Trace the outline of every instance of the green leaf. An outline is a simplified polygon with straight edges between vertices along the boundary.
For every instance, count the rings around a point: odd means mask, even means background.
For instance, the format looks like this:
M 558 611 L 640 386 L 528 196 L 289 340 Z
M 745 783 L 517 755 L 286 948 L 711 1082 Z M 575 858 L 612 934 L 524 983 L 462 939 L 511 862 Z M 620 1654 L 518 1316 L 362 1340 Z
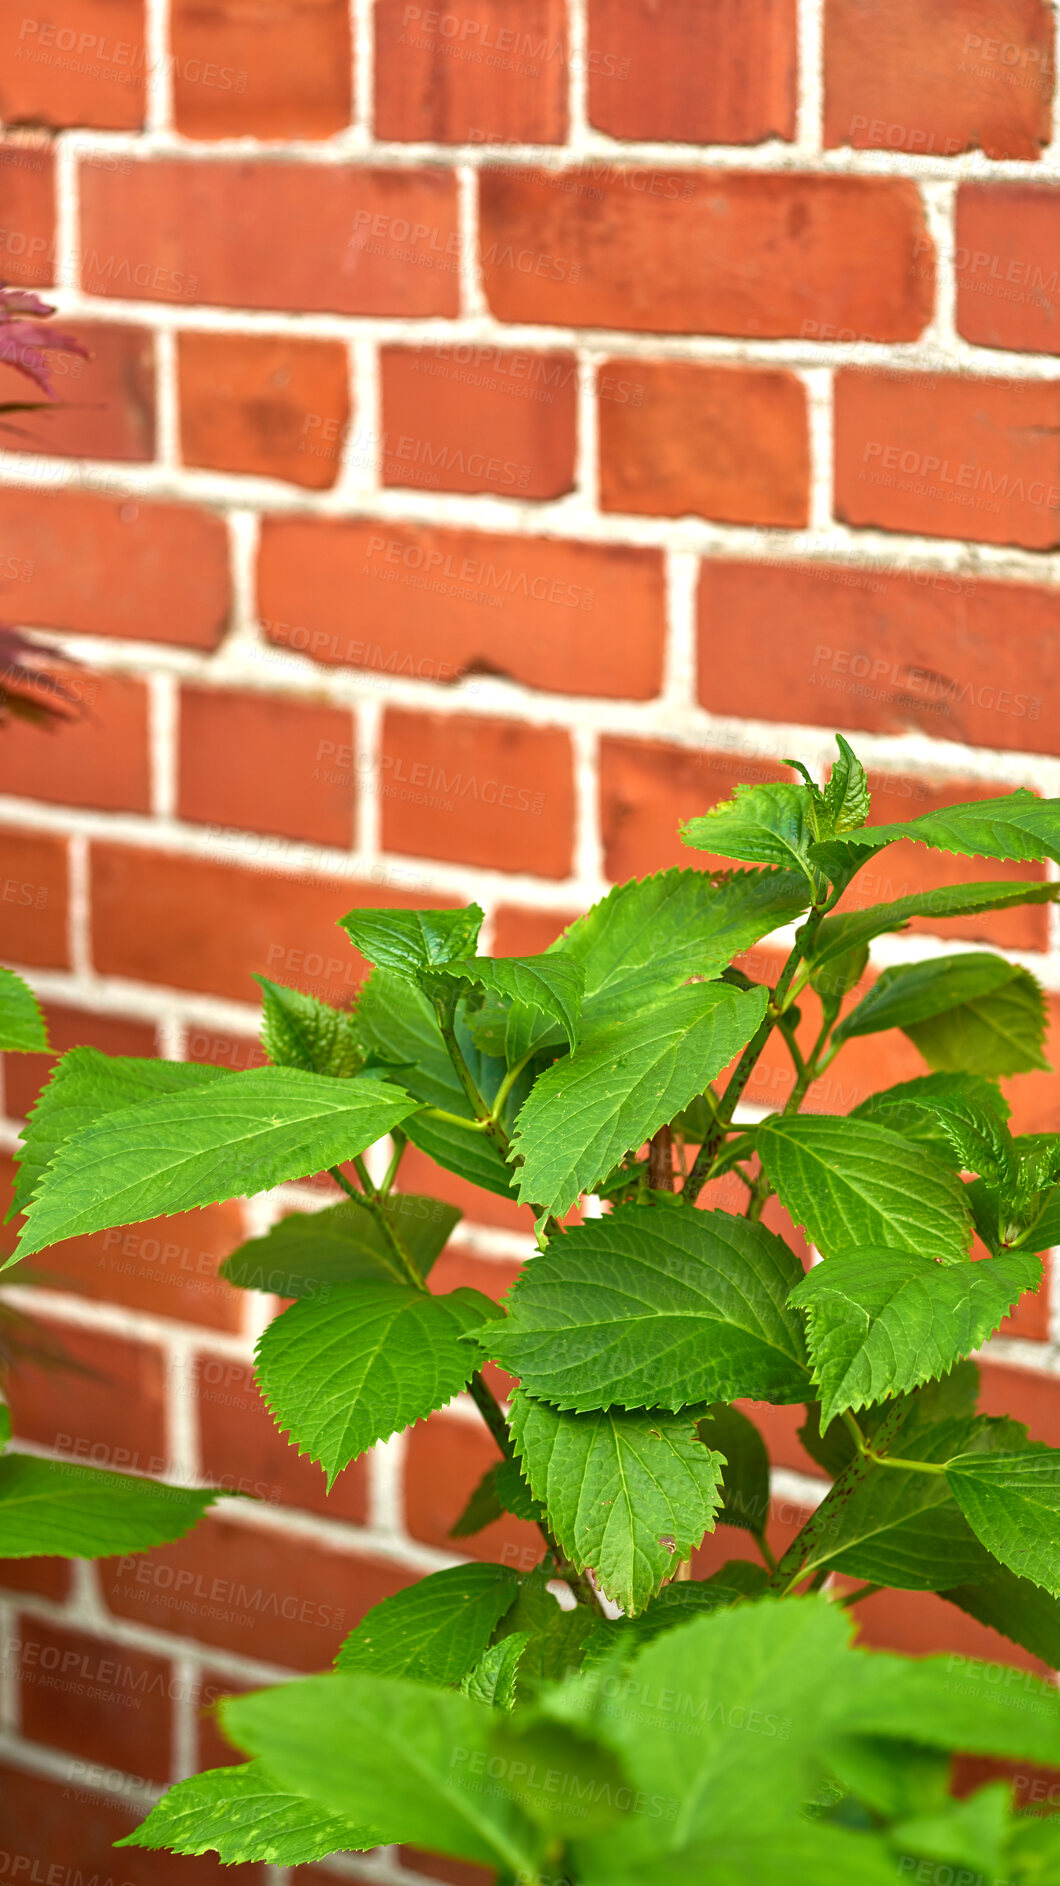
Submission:
M 318 1212 L 289 1214 L 264 1236 L 247 1241 L 220 1266 L 220 1274 L 238 1287 L 270 1292 L 283 1297 L 309 1298 L 329 1292 L 334 1285 L 373 1279 L 404 1280 L 376 1215 L 358 1201 L 347 1200 Z M 410 1194 L 390 1194 L 383 1208 L 412 1256 L 421 1275 L 426 1277 L 462 1215 L 458 1209 L 431 1198 Z
M 982 1574 L 974 1581 L 940 1591 L 939 1595 L 977 1620 L 1021 1645 L 1054 1669 L 1060 1666 L 1060 1602 L 1027 1579 L 1019 1577 L 989 1557 L 985 1552 Z
M 258 1386 L 277 1423 L 299 1449 L 324 1466 L 329 1480 L 368 1448 L 440 1408 L 464 1388 L 477 1363 L 475 1345 L 460 1340 L 499 1313 L 491 1301 L 470 1288 L 435 1297 L 393 1282 L 365 1282 L 336 1286 L 326 1299 L 298 1301 L 270 1324 L 258 1342 L 256 1357 Z
M 221 1080 L 183 1093 L 167 1094 L 112 1113 L 62 1143 L 37 1188 L 17 1252 L 21 1258 L 68 1237 L 184 1211 L 223 1199 L 258 1192 L 352 1158 L 414 1112 L 416 1103 L 398 1089 L 363 1075 L 341 1082 L 288 1068 L 263 1067 L 225 1075 Z
M 870 797 L 867 776 L 864 768 L 843 736 L 836 734 L 840 758 L 832 764 L 829 782 L 824 794 L 825 805 L 834 833 L 841 834 L 864 825 L 870 811 Z
M 723 1473 L 723 1505 L 718 1517 L 718 1523 L 740 1527 L 754 1535 L 763 1533 L 769 1516 L 770 1500 L 770 1460 L 763 1439 L 753 1422 L 736 1407 L 718 1403 L 697 1424 L 699 1438 L 704 1445 L 719 1452 L 725 1463 Z
M 899 1737 L 948 1752 L 1020 1758 L 1052 1766 L 1060 1765 L 1060 1696 L 1052 1685 L 1021 1671 L 1016 1682 L 1010 1669 L 949 1655 L 904 1658 L 881 1650 L 860 1656 L 837 1699 L 836 1726 L 846 1733 Z
M 520 1661 L 531 1640 L 529 1633 L 514 1633 L 484 1651 L 477 1665 L 462 1679 L 461 1688 L 471 1699 L 498 1709 L 511 1710 L 515 1704 L 518 1673 Z
M 1022 1291 L 1036 1288 L 1041 1280 L 1041 1259 L 1024 1252 L 962 1265 L 941 1265 L 912 1251 L 868 1249 L 843 1252 L 810 1271 L 792 1292 L 789 1301 L 806 1314 L 808 1344 L 821 1397 L 823 1426 L 840 1414 L 903 1393 L 945 1372 L 993 1334 Z
M 262 1045 L 273 1064 L 334 1077 L 347 1077 L 357 1073 L 364 1064 L 354 1017 L 349 1013 L 327 1005 L 310 994 L 278 984 L 259 974 L 254 977 L 263 990 Z
M 950 1071 L 917 1077 L 870 1096 L 850 1113 L 849 1117 L 874 1122 L 925 1147 L 949 1164 L 955 1164 L 952 1136 L 942 1124 L 942 1111 L 953 1103 L 971 1103 L 980 1110 L 989 1113 L 1002 1127 L 1009 1117 L 1010 1109 L 996 1083 L 982 1076 Z
M 30 1052 L 47 1051 L 49 1047 L 47 1028 L 37 999 L 27 983 L 9 969 L 0 967 L 0 1050 Z
M 519 1390 L 512 1400 L 511 1430 L 516 1450 L 534 1495 L 546 1506 L 553 1535 L 576 1568 L 592 1567 L 603 1593 L 635 1615 L 712 1528 L 720 1499 L 720 1458 L 700 1444 L 691 1418 L 651 1414 L 568 1414 L 535 1402 Z
M 416 910 L 382 909 L 353 910 L 339 922 L 358 949 L 372 963 L 412 976 L 475 952 L 484 912 L 473 903 L 462 909 Z
M 897 1027 L 907 1034 L 932 1067 L 982 1075 L 1003 1075 L 1048 1066 L 1041 1053 L 1045 1021 L 1041 988 L 1029 972 L 987 953 L 974 952 L 886 970 L 858 1005 L 834 1031 L 834 1042 Z
M 617 887 L 567 930 L 549 951 L 571 958 L 584 969 L 583 1029 L 621 1020 L 638 1020 L 647 1004 L 680 988 L 691 978 L 714 979 L 732 959 L 772 930 L 803 913 L 811 897 L 802 871 L 740 871 L 712 875 L 696 869 L 675 869 Z
M 0 1404 L 0 1454 L 8 1447 L 12 1438 L 12 1422 L 10 1410 L 6 1404 Z
M 394 1078 L 420 1101 L 472 1121 L 473 1117 L 463 1088 L 449 1058 L 434 1010 L 422 991 L 394 970 L 376 968 L 362 990 L 357 1013 L 358 1026 L 364 1045 L 382 1061 L 395 1064 Z M 487 1190 L 512 1199 L 511 1173 L 499 1151 L 486 1136 L 418 1114 L 402 1127 L 414 1145 L 446 1169 Z M 456 1033 L 473 1077 L 487 1101 L 492 1102 L 505 1071 L 503 1060 L 481 1055 L 458 1014 Z
M 945 1807 L 903 1821 L 890 1829 L 890 1839 L 904 1854 L 919 1856 L 973 1870 L 972 1877 L 981 1866 L 988 1865 L 999 1879 L 1004 1864 L 1003 1851 L 1009 1820 L 1010 1787 L 1006 1782 L 997 1782 L 980 1789 L 966 1800 L 948 1802 Z
M 573 1680 L 547 1706 L 563 1719 L 590 1728 L 623 1759 L 635 1789 L 667 1804 L 662 1815 L 635 1815 L 576 1849 L 575 1877 L 605 1885 L 612 1881 L 667 1882 L 762 1886 L 768 1881 L 813 1880 L 787 1864 L 811 1789 L 815 1750 L 836 1706 L 836 1692 L 847 1677 L 849 1619 L 817 1598 L 767 1599 L 702 1616 L 655 1639 L 630 1661 L 621 1682 L 603 1683 L 594 1669 Z M 856 1867 L 845 1878 L 863 1886 L 864 1872 Z
M 281 1784 L 308 1796 L 356 1824 L 378 1824 L 381 1843 L 412 1843 L 459 1858 L 536 1878 L 546 1839 L 503 1781 L 482 1785 L 505 1717 L 455 1692 L 362 1672 L 349 1672 L 292 1682 L 273 1689 L 227 1699 L 221 1706 L 226 1731 L 238 1745 L 266 1760 Z
M 10 1217 L 25 1209 L 58 1148 L 76 1133 L 111 1113 L 156 1096 L 207 1086 L 210 1082 L 230 1078 L 223 1070 L 210 1066 L 128 1057 L 111 1057 L 91 1047 L 75 1047 L 61 1059 L 38 1097 L 22 1132 L 18 1174 Z
M 363 1851 L 379 1844 L 376 1835 L 339 1818 L 302 1794 L 284 1789 L 260 1760 L 201 1773 L 171 1787 L 135 1832 L 113 1843 L 118 1848 L 136 1847 L 191 1856 L 216 1853 L 222 1863 L 259 1862 L 290 1866 L 320 1860 L 341 1851 Z
M 773 1117 L 758 1126 L 755 1143 L 763 1166 L 783 1205 L 825 1256 L 862 1248 L 908 1250 L 952 1262 L 963 1260 L 971 1245 L 971 1223 L 963 1188 L 953 1172 L 897 1134 L 865 1121 L 824 1115 Z
M 551 1067 L 537 1080 L 518 1117 L 511 1157 L 524 1160 L 517 1179 L 521 1202 L 539 1202 L 543 1209 L 561 1217 L 581 1193 L 588 1191 L 616 1165 L 626 1151 L 634 1150 L 685 1107 L 746 1043 L 762 1018 L 768 997 L 764 988 L 744 993 L 721 982 L 691 985 L 657 1001 L 639 1017 L 586 1035 L 575 1054 Z
M 993 1557 L 1019 1577 L 1043 1588 L 1055 1598 L 1060 1596 L 1060 1450 L 1032 1444 L 1019 1453 L 966 1454 L 948 1462 L 946 1479 L 972 1530 Z
M 453 961 L 442 966 L 441 974 L 467 981 L 486 990 L 511 997 L 520 1009 L 533 1009 L 560 1022 L 572 1050 L 577 1046 L 585 977 L 580 964 L 556 952 L 522 958 L 477 958 Z
M 580 1667 L 601 1620 L 583 1604 L 564 1610 L 548 1584 L 557 1574 L 548 1560 L 522 1579 L 515 1603 L 497 1629 L 498 1642 L 514 1635 L 524 1642 L 517 1673 L 517 1690 L 534 1694 L 542 1685 L 557 1683 Z
M 878 935 L 903 930 L 911 919 L 923 916 L 939 919 L 976 914 L 1028 904 L 1052 903 L 1060 894 L 1058 885 L 1003 882 L 985 882 L 942 886 L 886 903 L 827 917 L 818 930 L 809 960 L 816 987 L 828 989 L 827 965 L 865 947 Z
M 846 1468 L 815 1515 L 815 1542 L 805 1568 L 807 1575 L 823 1567 L 872 1582 L 910 1590 L 943 1590 L 957 1584 L 976 1582 L 989 1572 L 990 1561 L 962 1515 L 943 1474 L 906 1471 L 893 1467 L 871 1467 L 856 1461 Z M 920 1424 L 914 1416 L 893 1446 L 903 1458 L 941 1465 L 967 1445 L 988 1445 L 992 1437 L 982 1432 L 982 1424 L 966 1417 Z
M 513 1461 L 501 1460 L 488 1469 L 472 1494 L 462 1514 L 450 1531 L 450 1537 L 461 1538 L 473 1535 L 507 1513 L 535 1525 L 543 1518 L 542 1508 L 533 1498 Z
M 813 834 L 809 811 L 813 803 L 811 789 L 805 785 L 782 783 L 738 786 L 733 800 L 714 805 L 706 814 L 688 821 L 679 832 L 683 842 L 691 847 L 750 863 L 797 868 L 812 881 L 809 848 Z
M 907 838 L 930 847 L 966 856 L 1031 861 L 1049 857 L 1060 863 L 1060 800 L 1042 800 L 1023 788 L 995 799 L 966 802 L 935 811 L 906 822 L 867 827 L 812 848 L 812 857 L 833 877 L 854 872 L 875 853 L 896 841 Z
M 139 1552 L 184 1537 L 218 1496 L 215 1492 L 169 1486 L 159 1482 L 74 1464 L 8 1453 L 0 1461 L 0 1558 L 21 1558 L 33 1556 L 90 1557 Z
M 515 1571 L 492 1563 L 454 1567 L 431 1575 L 375 1606 L 345 1640 L 335 1659 L 337 1669 L 370 1671 L 382 1676 L 398 1676 L 442 1686 L 456 1685 L 477 1665 L 502 1618 L 510 1611 L 519 1593 L 520 1581 Z
M 559 1237 L 523 1271 L 506 1301 L 507 1319 L 491 1328 L 486 1339 L 497 1359 L 519 1376 L 526 1391 L 568 1409 L 591 1410 L 614 1406 L 680 1409 L 687 1404 L 748 1398 L 787 1401 L 804 1399 L 808 1386 L 802 1332 L 785 1299 L 802 1272 L 794 1253 L 766 1228 L 720 1211 L 651 1211 L 628 1205 Z

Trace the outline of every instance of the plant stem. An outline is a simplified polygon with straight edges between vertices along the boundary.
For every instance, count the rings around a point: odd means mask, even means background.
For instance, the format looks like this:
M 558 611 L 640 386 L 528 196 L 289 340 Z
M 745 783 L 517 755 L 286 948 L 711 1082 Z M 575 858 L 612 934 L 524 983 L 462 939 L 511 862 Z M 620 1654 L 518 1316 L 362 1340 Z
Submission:
M 337 1166 L 328 1167 L 329 1174 L 350 1197 L 370 1211 L 379 1225 L 397 1263 L 399 1271 L 412 1286 L 425 1294 L 429 1294 L 426 1283 L 404 1241 L 387 1212 L 384 1198 L 373 1184 L 362 1159 L 357 1158 L 354 1163 L 365 1189 L 361 1194 L 348 1181 Z
M 407 1136 L 396 1128 L 392 1132 L 392 1139 L 394 1150 L 389 1166 L 379 1189 L 382 1196 L 389 1196 L 396 1179 L 400 1165 L 408 1144 Z
M 481 1134 L 490 1131 L 494 1123 L 488 1118 L 472 1121 L 463 1116 L 457 1115 L 447 1110 L 435 1107 L 425 1107 L 423 1111 L 424 1116 L 430 1119 L 440 1120 L 457 1126 L 473 1134 Z
M 700 1150 L 681 1196 L 687 1204 L 694 1204 L 711 1171 L 715 1158 L 754 1068 L 773 1030 L 784 1011 L 785 1001 L 799 966 L 812 944 L 825 912 L 824 905 L 815 905 L 798 931 L 790 954 L 785 963 L 762 1021 L 743 1052 L 718 1106 L 715 1125 Z
M 669 1125 L 664 1125 L 655 1133 L 650 1142 L 649 1171 L 649 1185 L 654 1190 L 674 1192 L 673 1152 L 671 1131 Z

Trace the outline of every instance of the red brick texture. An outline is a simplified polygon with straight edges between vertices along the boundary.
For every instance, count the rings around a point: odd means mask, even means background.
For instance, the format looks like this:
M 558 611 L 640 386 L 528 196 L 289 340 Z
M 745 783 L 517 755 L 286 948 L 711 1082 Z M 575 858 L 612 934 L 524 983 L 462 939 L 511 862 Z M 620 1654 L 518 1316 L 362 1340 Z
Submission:
M 69 725 L 0 725 L 0 959 L 38 981 L 56 1053 L 79 1044 L 237 1071 L 262 1065 L 255 972 L 348 1007 L 368 970 L 338 924 L 350 908 L 482 905 L 491 952 L 538 953 L 612 883 L 661 869 L 730 866 L 681 844 L 679 826 L 749 781 L 782 779 L 793 753 L 823 776 L 837 728 L 865 750 L 879 821 L 1023 786 L 1060 798 L 1060 306 L 1053 7 L 1045 0 L 642 0 L 422 0 L 172 0 L 146 20 L 144 0 L 59 0 L 0 19 L 0 282 L 53 297 L 57 327 L 87 350 L 50 355 L 56 395 L 45 411 L 0 415 L 0 620 L 52 646 L 44 660 L 79 697 Z M 64 1459 L 184 1476 L 239 1498 L 175 1545 L 77 1574 L 55 1559 L 0 1564 L 17 1729 L 0 1846 L 18 1877 L 159 1886 L 222 1880 L 216 1862 L 110 1851 L 135 1817 L 129 1786 L 166 1783 L 187 1760 L 231 1760 L 211 1705 L 277 1671 L 321 1670 L 367 1607 L 455 1553 L 450 1528 L 495 1449 L 466 1406 L 444 1410 L 326 1484 L 322 1470 L 287 1445 L 253 1386 L 254 1339 L 281 1304 L 230 1287 L 219 1265 L 295 1193 L 71 1239 L 42 1257 L 33 1302 L 45 1354 L 10 1379 L 17 1437 Z M 454 1203 L 466 1217 L 434 1270 L 434 1287 L 503 1291 L 533 1246 L 527 1212 L 407 1151 L 399 1185 Z M 984 1363 L 987 1405 L 1058 1439 L 1056 1254 Z M 924 917 L 886 945 L 889 960 L 943 947 L 1016 950 L 1047 987 L 1051 1061 L 1060 1066 L 1056 916 L 1036 906 L 956 921 Z M 908 1593 L 858 1607 L 867 1642 L 1020 1658 L 1015 1649 L 933 1598 Z M 896 845 L 862 871 L 849 901 L 879 902 L 983 875 L 1038 884 L 1045 871 Z M 806 1104 L 839 1113 L 925 1066 L 905 1035 L 849 1043 Z M 9 1055 L 0 1073 L 3 1172 L 54 1055 Z M 1060 1077 L 1053 1067 L 1005 1082 L 1017 1131 L 1057 1130 Z M 503 1520 L 467 1543 L 467 1553 L 529 1568 L 543 1552 L 534 1528 Z M 792 1057 L 774 1041 L 752 1074 L 747 1101 L 769 1112 L 792 1094 Z M 812 1474 L 792 1409 L 754 1409 L 781 1467 Z M 481 1871 L 403 1849 L 408 1877 L 485 1886 Z M 0 325 L 0 406 L 28 398 L 12 341 Z M 775 1548 L 793 1537 L 802 1503 L 777 1496 L 769 1521 Z M 705 1542 L 700 1570 L 752 1548 L 729 1528 Z M 749 974 L 773 981 L 783 958 L 767 939 L 740 959 Z M 808 1263 L 806 1240 L 772 1201 L 765 1218 Z M 709 1187 L 705 1208 L 744 1209 L 733 1177 Z M 317 1174 L 300 1201 L 334 1202 L 334 1181 Z

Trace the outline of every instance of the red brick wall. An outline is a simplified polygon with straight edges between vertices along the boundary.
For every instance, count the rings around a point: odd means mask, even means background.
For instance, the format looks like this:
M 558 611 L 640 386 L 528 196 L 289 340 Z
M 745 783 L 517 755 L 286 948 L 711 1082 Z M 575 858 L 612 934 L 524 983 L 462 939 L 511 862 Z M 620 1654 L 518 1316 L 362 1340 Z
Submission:
M 0 23 L 0 276 L 49 289 L 93 358 L 61 362 L 65 408 L 4 437 L 0 463 L 0 617 L 57 637 L 91 664 L 84 722 L 57 738 L 21 726 L 0 735 L 0 958 L 26 970 L 47 1001 L 56 1042 L 245 1065 L 255 1059 L 253 969 L 344 999 L 362 972 L 334 925 L 351 903 L 479 898 L 497 949 L 536 949 L 612 880 L 679 859 L 675 823 L 793 752 L 822 767 L 834 726 L 851 733 L 872 769 L 885 816 L 1019 784 L 1060 793 L 1060 166 L 1052 136 L 1055 22 L 1048 0 L 460 0 L 446 10 L 394 0 L 27 0 Z M 12 1390 L 19 1435 L 39 1447 L 258 1492 L 150 1562 L 3 1571 L 0 1725 L 19 1777 L 5 1789 L 0 1851 L 139 1883 L 221 1878 L 213 1863 L 108 1855 L 144 1789 L 224 1756 L 202 1704 L 223 1687 L 323 1664 L 366 1605 L 449 1557 L 448 1527 L 490 1450 L 467 1410 L 448 1411 L 349 1471 L 326 1501 L 321 1474 L 282 1445 L 248 1384 L 253 1336 L 274 1306 L 218 1283 L 217 1260 L 290 1198 L 84 1240 L 46 1255 L 47 1287 L 15 1292 L 93 1373 L 22 1374 Z M 989 1392 L 1049 1439 L 1060 1424 L 1049 1301 L 1040 1299 L 994 1345 Z M 454 1278 L 501 1291 L 528 1245 L 515 1208 L 478 1200 L 444 1260 Z M 1004 1648 L 933 1599 L 879 1600 L 862 1614 L 880 1642 Z M 959 937 L 1014 947 L 1060 995 L 1047 915 L 1034 911 L 964 924 Z M 849 1049 L 820 1104 L 841 1107 L 918 1067 L 911 1048 Z M 815 1491 L 786 1416 L 772 1415 L 779 1539 Z M 947 878 L 948 860 L 892 852 L 865 893 L 878 899 Z M 1021 1126 L 1056 1126 L 1056 1076 L 1013 1083 Z M 3 1100 L 10 1144 L 45 1063 L 10 1065 Z M 392 1854 L 355 1877 L 465 1877 L 419 1856 Z M 763 1064 L 751 1098 L 774 1106 L 787 1079 L 780 1061 Z M 532 1555 L 532 1535 L 514 1524 L 474 1548 Z M 458 1184 L 410 1157 L 409 1178 L 467 1203 Z M 880 958 L 940 945 L 930 934 L 887 942 Z M 742 1548 L 719 1533 L 703 1560 Z M 0 362 L 0 400 L 22 390 Z

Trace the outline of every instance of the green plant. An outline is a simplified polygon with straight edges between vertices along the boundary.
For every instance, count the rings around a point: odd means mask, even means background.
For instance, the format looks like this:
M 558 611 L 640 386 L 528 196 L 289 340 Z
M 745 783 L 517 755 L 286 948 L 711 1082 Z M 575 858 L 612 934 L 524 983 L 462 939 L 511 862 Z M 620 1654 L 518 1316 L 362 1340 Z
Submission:
M 1060 861 L 1060 804 L 1022 791 L 892 825 L 871 825 L 864 769 L 843 739 L 829 781 L 749 786 L 684 829 L 685 843 L 751 868 L 673 871 L 618 887 L 540 957 L 477 956 L 480 911 L 353 911 L 342 926 L 374 967 L 353 1016 L 261 978 L 268 1066 L 241 1074 L 74 1050 L 60 1062 L 24 1133 L 17 1203 L 27 1211 L 20 1255 L 71 1236 L 191 1208 L 328 1169 L 347 1197 L 319 1214 L 291 1217 L 226 1261 L 231 1281 L 296 1299 L 260 1339 L 257 1380 L 279 1426 L 333 1478 L 361 1452 L 469 1389 L 499 1453 L 453 1533 L 461 1538 L 507 1510 L 540 1528 L 545 1558 L 530 1574 L 481 1563 L 440 1572 L 376 1608 L 342 1645 L 334 1672 L 224 1703 L 226 1732 L 251 1761 L 178 1784 L 126 1844 L 284 1864 L 405 1840 L 495 1867 L 507 1882 L 828 1886 L 983 1877 L 1044 1886 L 1060 1878 L 1060 1824 L 1015 1813 L 1004 1781 L 951 1797 L 954 1752 L 1060 1766 L 1060 1697 L 1046 1682 L 957 1658 L 905 1659 L 856 1647 L 856 1603 L 882 1586 L 934 1592 L 1052 1665 L 1060 1662 L 1060 1452 L 1031 1441 L 1018 1422 L 978 1413 L 974 1353 L 1041 1274 L 1040 1252 L 1060 1239 L 1060 1135 L 1013 1136 L 998 1078 L 1043 1066 L 1044 1000 L 1028 971 L 978 949 L 887 970 L 857 998 L 871 941 L 926 913 L 935 919 L 1054 899 L 1056 885 L 968 883 L 867 908 L 855 901 L 858 870 L 900 838 L 969 857 Z M 501 1308 L 472 1290 L 432 1294 L 428 1274 L 454 1223 L 451 1208 L 395 1190 L 407 1143 L 465 1179 L 530 1207 L 539 1248 Z M 765 1536 L 769 1460 L 740 1401 L 804 1405 L 803 1443 L 833 1484 L 778 1563 Z M 931 1070 L 838 1116 L 801 1108 L 846 1041 L 893 1027 L 907 1034 Z M 753 1070 L 774 1035 L 791 1055 L 793 1086 L 784 1109 L 756 1122 L 736 1117 Z M 732 1560 L 703 1581 L 680 1575 L 717 1519 L 745 1529 L 762 1562 Z M 732 959 L 791 924 L 795 935 L 775 986 L 756 984 Z M 773 1194 L 824 1259 L 808 1271 L 761 1217 Z M 747 1192 L 743 1216 L 706 1206 L 702 1189 L 728 1174 Z M 505 1413 L 480 1372 L 492 1358 L 520 1379 Z M 362 1156 L 388 1135 L 393 1157 L 377 1184 Z M 581 1224 L 568 1218 L 580 1197 L 601 1201 Z M 973 1229 L 989 1254 L 971 1261 Z

